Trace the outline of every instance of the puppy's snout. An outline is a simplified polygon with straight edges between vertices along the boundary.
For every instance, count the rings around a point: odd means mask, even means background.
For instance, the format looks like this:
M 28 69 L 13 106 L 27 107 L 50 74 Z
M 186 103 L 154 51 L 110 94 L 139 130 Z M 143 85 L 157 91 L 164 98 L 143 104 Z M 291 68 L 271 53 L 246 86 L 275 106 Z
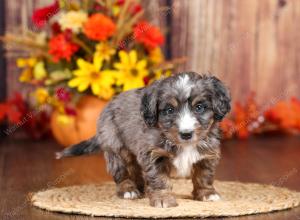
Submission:
M 181 139 L 186 140 L 188 140 L 192 138 L 193 134 L 193 132 L 180 132 L 180 135 Z

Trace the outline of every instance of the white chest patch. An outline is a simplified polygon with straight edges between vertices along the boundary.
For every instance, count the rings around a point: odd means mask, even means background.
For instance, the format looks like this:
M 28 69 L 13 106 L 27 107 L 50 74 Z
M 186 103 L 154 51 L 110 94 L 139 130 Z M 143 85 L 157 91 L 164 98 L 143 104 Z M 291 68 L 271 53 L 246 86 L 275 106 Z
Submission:
M 176 173 L 178 177 L 189 177 L 191 174 L 191 172 L 193 164 L 197 162 L 203 158 L 201 156 L 196 148 L 196 146 L 192 145 L 191 146 L 187 146 L 183 147 L 182 152 L 181 152 L 174 158 L 173 163 L 173 164 L 176 169 Z

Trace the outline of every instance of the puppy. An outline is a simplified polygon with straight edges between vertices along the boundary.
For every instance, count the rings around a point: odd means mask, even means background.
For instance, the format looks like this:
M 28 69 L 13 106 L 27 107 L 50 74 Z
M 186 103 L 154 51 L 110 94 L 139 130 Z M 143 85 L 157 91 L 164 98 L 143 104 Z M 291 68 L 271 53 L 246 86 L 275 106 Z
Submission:
M 105 108 L 99 118 L 96 135 L 90 139 L 73 146 L 57 154 L 58 158 L 92 153 L 100 150 L 104 152 L 108 170 L 117 185 L 117 194 L 120 198 L 129 199 L 136 199 L 141 197 L 145 194 L 149 197 L 150 205 L 156 207 L 173 207 L 178 205 L 171 189 L 170 176 L 174 176 L 187 178 L 191 177 L 193 184 L 192 196 L 195 200 L 206 201 L 214 201 L 220 198 L 213 186 L 214 175 L 220 156 L 219 142 L 220 138 L 218 124 L 230 109 L 230 97 L 229 92 L 222 82 L 213 76 L 200 75 L 193 72 L 186 72 L 156 81 L 147 87 L 133 90 L 122 93 L 113 99 Z

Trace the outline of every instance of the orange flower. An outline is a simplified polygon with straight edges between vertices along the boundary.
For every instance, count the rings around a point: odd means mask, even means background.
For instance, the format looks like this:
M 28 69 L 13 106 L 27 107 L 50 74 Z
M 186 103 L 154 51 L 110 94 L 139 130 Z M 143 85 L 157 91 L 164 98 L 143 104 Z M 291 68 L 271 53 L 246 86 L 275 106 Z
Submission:
M 152 25 L 147 22 L 143 21 L 137 24 L 134 29 L 134 37 L 136 40 L 136 41 L 141 43 L 144 44 L 147 49 L 153 49 L 159 45 L 163 44 L 164 42 L 164 38 L 158 27 Z
M 84 28 L 84 32 L 88 38 L 92 39 L 93 40 L 97 40 L 104 41 L 115 33 L 116 27 L 112 20 L 108 17 L 102 14 L 98 13 L 91 15 L 86 23 L 85 22 Z
M 296 129 L 300 130 L 300 113 L 299 115 L 300 109 L 300 100 L 295 99 L 297 98 L 293 98 L 289 101 L 280 101 L 275 105 L 271 108 L 266 111 L 265 114 L 266 119 L 273 123 L 277 124 L 283 129 L 287 130 L 292 129 Z
M 51 54 L 54 62 L 58 62 L 61 59 L 65 59 L 68 61 L 70 61 L 71 57 L 79 48 L 79 46 L 78 45 L 73 43 L 69 40 L 67 38 L 64 34 L 59 34 L 51 39 L 50 38 L 49 45 L 49 54 Z
M 248 116 L 246 107 L 241 104 L 242 103 L 236 102 L 234 106 L 235 122 L 235 128 L 236 134 L 239 138 L 243 139 L 247 138 L 250 134 L 250 133 L 247 127 L 250 121 L 249 120 L 249 116 Z

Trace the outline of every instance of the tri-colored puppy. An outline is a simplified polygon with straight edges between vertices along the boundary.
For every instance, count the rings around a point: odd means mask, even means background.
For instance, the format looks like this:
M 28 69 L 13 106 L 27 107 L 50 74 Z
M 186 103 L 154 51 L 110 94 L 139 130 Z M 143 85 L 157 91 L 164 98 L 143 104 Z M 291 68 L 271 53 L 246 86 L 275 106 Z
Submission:
M 230 97 L 229 92 L 222 82 L 213 76 L 200 75 L 192 72 L 178 74 L 155 82 L 147 87 L 133 90 L 122 93 L 113 99 L 106 107 L 100 116 L 96 135 L 90 139 L 73 146 L 57 154 L 58 158 L 95 152 L 99 150 L 104 151 L 108 171 L 112 175 L 117 186 L 117 196 L 126 199 L 137 199 L 145 194 L 149 197 L 151 206 L 160 207 L 172 207 L 177 205 L 176 200 L 171 191 L 172 187 L 169 180 L 171 176 L 184 177 L 191 177 L 193 184 L 193 198 L 201 201 L 205 200 L 214 201 L 220 198 L 213 185 L 215 170 L 220 157 L 218 124 L 230 109 Z

